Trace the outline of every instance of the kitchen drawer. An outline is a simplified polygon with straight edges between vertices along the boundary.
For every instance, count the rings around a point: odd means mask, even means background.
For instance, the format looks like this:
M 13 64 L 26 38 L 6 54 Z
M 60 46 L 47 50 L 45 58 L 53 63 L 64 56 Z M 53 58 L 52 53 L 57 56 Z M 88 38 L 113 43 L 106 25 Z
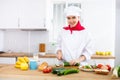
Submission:
M 16 58 L 4 57 L 0 57 L 0 64 L 15 64 L 16 60 Z

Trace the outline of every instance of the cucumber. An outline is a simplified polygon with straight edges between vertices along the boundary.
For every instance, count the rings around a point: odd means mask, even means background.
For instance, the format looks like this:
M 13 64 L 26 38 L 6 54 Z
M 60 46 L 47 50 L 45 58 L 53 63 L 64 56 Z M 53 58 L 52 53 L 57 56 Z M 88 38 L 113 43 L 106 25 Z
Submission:
M 58 76 L 70 74 L 74 73 L 78 73 L 80 71 L 78 69 L 70 68 L 71 69 L 67 69 L 59 70 L 57 73 Z
M 64 75 L 75 73 L 78 73 L 80 71 L 77 69 L 68 69 L 64 71 Z
M 57 73 L 58 76 L 64 75 L 64 73 L 66 70 L 64 68 L 63 70 L 59 70 Z
M 60 70 L 64 70 L 64 68 L 53 68 L 52 72 L 53 74 L 57 74 Z
M 57 74 L 58 76 L 70 74 L 74 73 L 78 73 L 80 71 L 77 69 L 71 68 L 67 69 L 63 68 L 53 68 L 52 72 L 53 74 Z

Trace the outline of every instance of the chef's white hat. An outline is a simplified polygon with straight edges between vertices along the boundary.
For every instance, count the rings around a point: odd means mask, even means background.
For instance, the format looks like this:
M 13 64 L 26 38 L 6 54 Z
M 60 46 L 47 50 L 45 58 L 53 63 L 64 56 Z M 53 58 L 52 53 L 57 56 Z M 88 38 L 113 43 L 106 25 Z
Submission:
M 81 10 L 79 7 L 75 6 L 70 6 L 68 7 L 64 10 L 65 16 L 71 16 L 69 15 L 76 16 L 80 16 Z

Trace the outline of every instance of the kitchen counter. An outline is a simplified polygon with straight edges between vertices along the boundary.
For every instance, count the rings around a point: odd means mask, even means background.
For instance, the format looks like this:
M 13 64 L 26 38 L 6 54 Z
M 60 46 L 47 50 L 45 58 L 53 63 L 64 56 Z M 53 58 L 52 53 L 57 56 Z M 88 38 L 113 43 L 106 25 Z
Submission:
M 25 56 L 32 57 L 32 55 L 28 53 L 18 52 L 20 53 L 16 52 L 11 52 L 13 53 L 4 53 L 0 54 L 0 57 L 21 57 Z M 113 56 L 103 56 L 97 55 L 93 55 L 92 54 L 91 59 L 115 59 L 115 57 Z M 47 53 L 47 54 L 43 56 L 41 55 L 39 55 L 39 58 L 56 58 L 56 55 L 51 53 Z
M 95 55 L 95 54 L 91 56 L 91 59 L 115 59 L 115 56 L 110 55 L 106 56 L 100 55 Z
M 120 78 L 118 79 L 111 79 L 111 75 L 112 73 L 107 74 L 109 75 L 103 75 L 97 74 L 93 72 L 86 72 L 80 71 L 79 73 L 66 75 L 64 76 L 58 76 L 51 73 L 42 73 L 41 71 L 35 70 L 31 70 L 23 71 L 14 67 L 14 65 L 8 64 L 10 65 L 6 64 L 8 65 L 2 65 L 1 63 L 0 68 L 0 80 L 2 79 L 2 80 L 6 79 L 4 80 L 120 80 Z
M 22 56 L 32 57 L 33 55 L 28 53 L 18 52 L 20 53 L 16 52 L 11 52 L 13 53 L 4 53 L 0 54 L 0 57 L 24 57 Z M 39 58 L 56 58 L 56 55 L 54 54 L 48 53 L 44 55 L 45 56 L 39 55 Z

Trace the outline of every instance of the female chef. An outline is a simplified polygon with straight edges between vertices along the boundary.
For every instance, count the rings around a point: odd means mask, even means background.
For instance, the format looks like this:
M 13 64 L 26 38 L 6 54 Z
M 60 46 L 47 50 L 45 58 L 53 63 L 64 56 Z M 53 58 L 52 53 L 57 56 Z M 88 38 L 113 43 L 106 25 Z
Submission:
M 81 63 L 79 64 L 84 65 L 88 62 L 87 61 L 91 59 L 91 56 L 94 52 L 94 47 L 92 38 L 88 32 L 87 31 L 85 27 L 81 26 L 79 18 L 80 18 L 80 12 L 81 12 L 80 8 L 73 6 L 69 6 L 71 7 L 66 8 L 64 12 L 65 14 L 65 16 L 67 19 L 68 26 L 64 27 L 63 27 L 62 31 L 58 37 L 57 44 L 57 48 L 56 52 L 57 56 L 57 59 L 61 61 L 66 61 L 70 63 L 70 65 L 75 65 L 77 63 Z

